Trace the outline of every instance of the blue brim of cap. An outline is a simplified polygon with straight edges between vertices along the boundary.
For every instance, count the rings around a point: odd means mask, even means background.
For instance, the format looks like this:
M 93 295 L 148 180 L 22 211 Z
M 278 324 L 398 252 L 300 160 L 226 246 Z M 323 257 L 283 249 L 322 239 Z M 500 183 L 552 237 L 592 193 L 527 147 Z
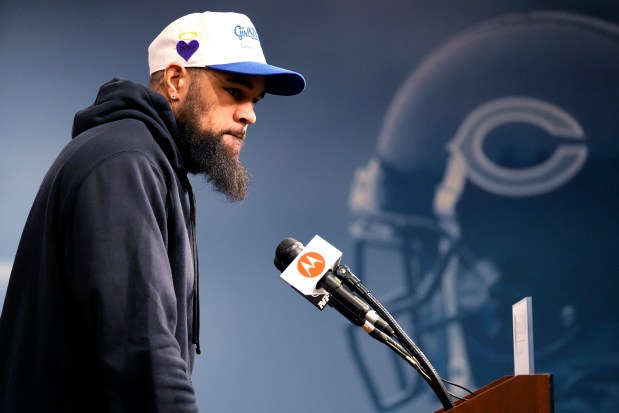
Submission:
M 303 76 L 296 72 L 270 65 L 257 62 L 239 62 L 227 64 L 213 65 L 206 66 L 212 69 L 225 72 L 251 75 L 266 76 L 265 92 L 271 94 L 285 96 L 290 96 L 298 94 L 304 90 L 306 82 Z

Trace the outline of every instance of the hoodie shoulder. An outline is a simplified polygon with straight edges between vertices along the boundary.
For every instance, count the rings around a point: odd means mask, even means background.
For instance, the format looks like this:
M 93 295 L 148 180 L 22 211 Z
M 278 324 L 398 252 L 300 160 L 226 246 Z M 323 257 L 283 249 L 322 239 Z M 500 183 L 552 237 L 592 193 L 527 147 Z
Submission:
M 83 135 L 88 136 L 106 131 L 105 136 L 111 142 L 122 146 L 123 142 L 116 142 L 114 137 L 121 135 L 125 137 L 141 137 L 145 135 L 144 131 L 148 131 L 152 141 L 162 150 L 169 162 L 179 175 L 186 175 L 181 153 L 176 143 L 177 127 L 173 113 L 168 103 L 162 95 L 146 87 L 130 81 L 121 79 L 114 79 L 101 87 L 93 105 L 79 112 L 75 116 L 72 135 L 75 140 Z M 142 124 L 142 130 L 138 127 L 137 123 Z M 126 126 L 128 130 L 122 130 Z

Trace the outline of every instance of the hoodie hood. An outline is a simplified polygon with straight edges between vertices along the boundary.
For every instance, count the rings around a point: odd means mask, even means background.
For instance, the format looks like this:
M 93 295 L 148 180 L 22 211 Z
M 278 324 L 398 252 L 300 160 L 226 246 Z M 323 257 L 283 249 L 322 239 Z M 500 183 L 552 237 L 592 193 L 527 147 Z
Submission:
M 76 137 L 83 132 L 94 127 L 111 122 L 127 118 L 139 120 L 145 124 L 177 173 L 185 185 L 187 173 L 183 163 L 183 159 L 175 140 L 178 134 L 177 124 L 170 106 L 162 95 L 142 85 L 126 80 L 116 78 L 102 85 L 93 105 L 76 113 L 72 130 L 72 138 Z

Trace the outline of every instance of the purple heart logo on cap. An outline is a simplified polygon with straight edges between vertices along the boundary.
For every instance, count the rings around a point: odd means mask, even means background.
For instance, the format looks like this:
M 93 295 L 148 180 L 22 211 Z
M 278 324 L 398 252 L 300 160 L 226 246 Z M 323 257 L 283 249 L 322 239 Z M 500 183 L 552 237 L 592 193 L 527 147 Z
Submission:
M 189 61 L 192 55 L 196 52 L 199 47 L 199 42 L 196 40 L 192 40 L 188 43 L 182 40 L 177 43 L 176 48 L 177 52 L 185 61 Z

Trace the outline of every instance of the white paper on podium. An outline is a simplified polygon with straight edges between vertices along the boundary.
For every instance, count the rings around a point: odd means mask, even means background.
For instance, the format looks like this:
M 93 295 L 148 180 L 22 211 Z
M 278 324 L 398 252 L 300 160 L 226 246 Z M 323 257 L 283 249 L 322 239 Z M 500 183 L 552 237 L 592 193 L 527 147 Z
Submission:
M 514 374 L 519 375 L 534 374 L 534 368 L 533 330 L 532 313 L 532 297 L 525 297 L 525 298 L 512 305 L 513 325 L 514 357 Z

